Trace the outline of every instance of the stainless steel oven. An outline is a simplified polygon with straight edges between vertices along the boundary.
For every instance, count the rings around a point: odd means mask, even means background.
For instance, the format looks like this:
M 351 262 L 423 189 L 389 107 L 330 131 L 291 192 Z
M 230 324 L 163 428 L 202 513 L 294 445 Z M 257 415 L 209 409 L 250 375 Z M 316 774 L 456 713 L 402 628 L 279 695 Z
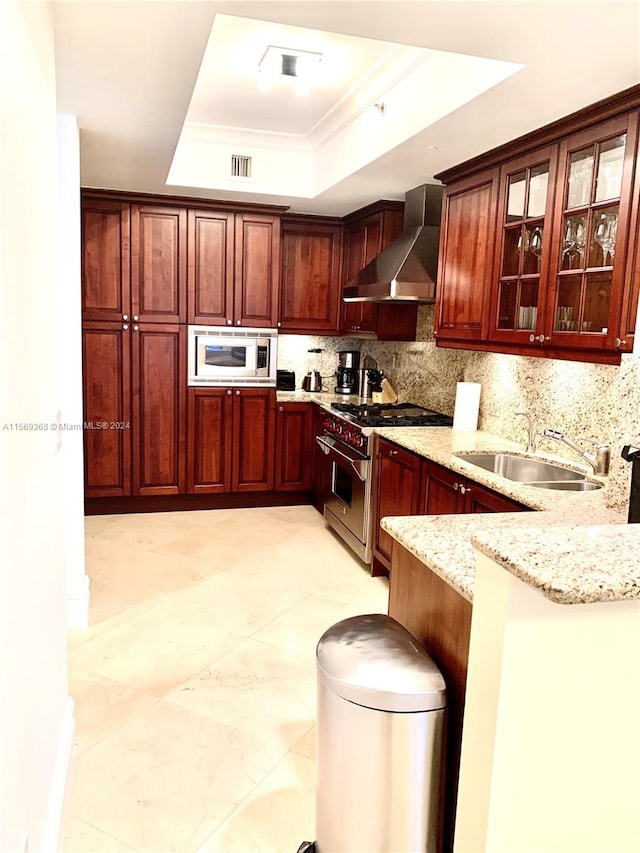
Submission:
M 452 426 L 452 417 L 409 403 L 385 404 L 359 404 L 336 402 L 329 408 L 323 407 L 322 434 L 315 436 L 326 457 L 327 477 L 322 480 L 328 484 L 324 500 L 324 517 L 329 525 L 365 563 L 371 563 L 372 541 L 371 530 L 372 460 L 374 429 L 379 426 Z
M 347 543 L 358 556 L 366 563 L 370 562 L 371 556 L 369 530 L 370 523 L 371 483 L 371 459 L 369 454 L 352 447 L 327 433 L 315 438 L 328 459 L 326 463 L 330 466 L 328 491 L 325 497 L 324 508 L 324 516 L 328 523 Z

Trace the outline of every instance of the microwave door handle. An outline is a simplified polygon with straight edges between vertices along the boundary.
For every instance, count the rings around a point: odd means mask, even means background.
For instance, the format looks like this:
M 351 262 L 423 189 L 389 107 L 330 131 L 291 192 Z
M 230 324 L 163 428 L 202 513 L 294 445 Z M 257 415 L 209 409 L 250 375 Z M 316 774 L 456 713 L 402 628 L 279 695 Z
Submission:
M 325 454 L 328 455 L 333 454 L 350 464 L 351 468 L 359 479 L 364 482 L 367 478 L 369 467 L 369 459 L 352 458 L 344 453 L 333 444 L 328 441 L 322 436 L 316 436 L 316 440 Z

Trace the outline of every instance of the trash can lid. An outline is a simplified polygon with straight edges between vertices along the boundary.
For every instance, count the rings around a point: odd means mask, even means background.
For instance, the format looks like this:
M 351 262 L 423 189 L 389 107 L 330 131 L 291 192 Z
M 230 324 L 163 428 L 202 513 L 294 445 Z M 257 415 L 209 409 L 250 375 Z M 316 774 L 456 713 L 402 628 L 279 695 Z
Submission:
M 351 702 L 380 711 L 415 712 L 436 710 L 446 707 L 446 688 L 442 675 L 434 662 L 411 634 L 393 618 L 382 614 L 371 614 L 352 617 L 336 623 L 323 634 L 318 643 L 316 653 L 319 679 L 333 692 Z

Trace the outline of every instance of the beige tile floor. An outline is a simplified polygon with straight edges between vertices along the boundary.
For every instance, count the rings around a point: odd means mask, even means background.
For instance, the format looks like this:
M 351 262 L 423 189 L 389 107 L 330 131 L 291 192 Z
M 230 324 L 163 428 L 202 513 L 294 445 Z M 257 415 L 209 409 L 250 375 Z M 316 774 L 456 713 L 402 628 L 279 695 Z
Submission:
M 314 838 L 315 754 L 315 647 L 321 632 L 338 620 L 359 613 L 387 611 L 387 580 L 374 578 L 325 525 L 321 516 L 310 507 L 269 508 L 93 517 L 87 519 L 87 571 L 91 579 L 90 629 L 71 632 L 69 647 L 70 694 L 76 700 L 76 733 L 63 853 L 169 853 L 294 853 L 302 841 Z

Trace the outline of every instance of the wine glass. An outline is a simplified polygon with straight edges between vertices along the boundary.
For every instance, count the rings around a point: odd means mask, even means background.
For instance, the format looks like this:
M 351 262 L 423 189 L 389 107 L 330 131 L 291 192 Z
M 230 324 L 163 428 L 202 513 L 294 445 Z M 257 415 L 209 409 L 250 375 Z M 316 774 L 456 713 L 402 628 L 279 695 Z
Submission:
M 542 230 L 540 226 L 536 226 L 531 233 L 529 244 L 529 250 L 536 258 L 539 262 L 542 254 Z
M 613 262 L 617 232 L 617 214 L 610 212 L 601 213 L 596 225 L 594 239 L 601 246 L 603 257 L 603 266 L 607 266 L 607 257 L 608 255 L 612 266 Z

